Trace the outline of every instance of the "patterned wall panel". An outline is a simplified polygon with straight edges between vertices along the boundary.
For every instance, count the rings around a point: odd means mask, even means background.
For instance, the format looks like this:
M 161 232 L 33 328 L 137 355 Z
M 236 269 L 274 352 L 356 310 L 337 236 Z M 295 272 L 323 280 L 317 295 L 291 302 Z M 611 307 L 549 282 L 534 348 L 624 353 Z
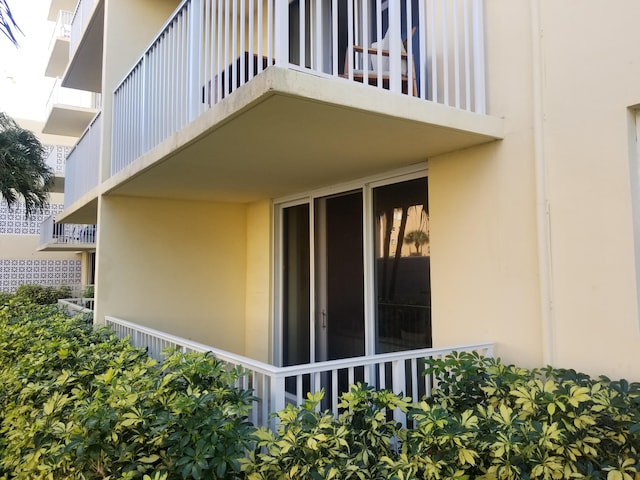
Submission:
M 44 208 L 43 212 L 36 213 L 27 219 L 25 216 L 25 208 L 23 203 L 16 205 L 9 211 L 6 202 L 0 200 L 0 235 L 4 234 L 19 235 L 39 235 L 40 231 L 40 223 L 46 219 L 50 215 L 56 216 L 64 209 L 64 204 L 51 204 Z
M 66 158 L 72 147 L 57 145 L 44 144 L 43 146 L 45 151 L 45 160 L 47 165 L 53 170 L 55 174 L 64 175 Z
M 23 284 L 36 284 L 55 287 L 66 285 L 75 290 L 79 289 L 81 285 L 81 273 L 82 269 L 80 260 L 32 260 L 34 259 L 6 260 L 0 259 L 0 291 L 7 292 L 11 292 L 15 291 L 17 287 Z

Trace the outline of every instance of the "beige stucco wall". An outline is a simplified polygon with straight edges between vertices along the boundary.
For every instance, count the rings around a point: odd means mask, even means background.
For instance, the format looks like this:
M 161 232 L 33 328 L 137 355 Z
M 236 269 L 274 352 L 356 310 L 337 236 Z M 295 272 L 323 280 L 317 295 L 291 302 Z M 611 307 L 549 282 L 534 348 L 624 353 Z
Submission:
M 640 104 L 638 32 L 633 23 L 640 13 L 640 3 L 626 0 L 616 10 L 597 0 L 493 0 L 485 2 L 486 64 L 488 114 L 505 119 L 504 140 L 429 159 L 430 238 L 434 344 L 438 346 L 495 341 L 497 354 L 507 361 L 530 367 L 551 364 L 614 377 L 640 378 L 640 335 L 629 172 L 629 107 Z M 272 340 L 272 233 L 271 202 L 267 200 L 245 205 L 103 196 L 99 210 L 98 321 L 108 313 L 263 360 L 269 360 Z M 140 1 L 131 8 L 121 0 L 108 0 L 106 61 L 117 67 L 105 73 L 105 89 L 111 92 L 140 52 L 124 60 L 116 54 L 131 42 L 142 48 L 144 32 L 136 39 L 119 38 L 114 32 L 137 30 L 114 26 L 138 7 L 141 13 L 151 5 Z M 112 109 L 108 99 L 103 111 Z
M 99 211 L 97 282 L 97 303 L 96 322 L 102 322 L 105 315 L 119 317 L 240 354 L 245 352 L 245 311 L 247 232 L 247 209 L 244 205 L 123 197 L 101 197 Z
M 542 43 L 545 64 L 543 141 L 548 172 L 551 227 L 554 311 L 553 316 L 553 351 L 556 363 L 565 366 L 577 366 L 592 373 L 603 373 L 640 379 L 640 326 L 637 309 L 633 248 L 629 166 L 628 107 L 640 103 L 640 54 L 637 47 L 640 42 L 636 19 L 640 17 L 640 3 L 630 0 L 611 5 L 593 0 L 588 2 L 544 0 L 541 6 L 541 26 L 544 32 Z
M 640 337 L 635 280 L 629 170 L 629 107 L 640 103 L 640 60 L 637 48 L 640 33 L 633 23 L 640 13 L 640 4 L 628 1 L 614 9 L 600 1 L 534 2 L 498 0 L 486 3 L 488 112 L 505 119 L 505 139 L 498 143 L 429 160 L 434 341 L 438 345 L 483 341 L 497 341 L 497 353 L 509 362 L 538 367 L 546 363 L 614 377 L 640 378 Z M 550 219 L 547 226 L 537 223 L 537 200 L 544 204 L 545 199 L 536 196 L 536 164 L 543 168 Z M 538 247 L 538 231 L 551 248 L 548 261 Z M 535 46 L 532 25 L 540 22 L 540 43 Z M 549 290 L 550 303 L 544 302 L 543 288 Z M 545 312 L 550 312 L 548 326 L 543 321 Z M 542 112 L 538 120 L 535 115 L 536 106 Z M 534 150 L 534 141 L 539 141 L 540 150 Z
M 272 216 L 272 208 L 271 201 L 265 200 L 250 204 L 247 208 L 247 265 L 245 348 L 245 355 L 258 360 L 267 362 L 271 360 L 272 329 L 271 306 L 271 282 L 272 234 L 271 228 Z
M 5 235 L 0 235 L 0 259 L 21 259 L 48 260 L 61 260 L 65 259 L 74 260 L 80 260 L 80 255 L 76 252 L 62 252 L 36 251 L 41 241 L 38 235 L 14 235 L 9 234 Z
M 538 365 L 542 360 L 538 284 L 531 96 L 532 92 L 531 39 L 527 2 L 500 1 L 486 3 L 486 34 L 488 102 L 488 114 L 505 118 L 505 139 L 500 142 L 429 159 L 429 201 L 431 218 L 431 268 L 434 344 L 440 346 L 492 341 L 497 343 L 497 354 L 511 361 L 526 365 Z

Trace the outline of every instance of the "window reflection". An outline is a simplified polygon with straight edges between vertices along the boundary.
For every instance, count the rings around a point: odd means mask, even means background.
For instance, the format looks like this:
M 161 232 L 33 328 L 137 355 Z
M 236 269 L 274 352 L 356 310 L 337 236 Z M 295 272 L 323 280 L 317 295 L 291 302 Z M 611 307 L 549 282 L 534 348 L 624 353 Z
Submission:
M 378 353 L 428 347 L 432 345 L 431 330 L 429 219 L 426 177 L 374 189 L 375 234 L 377 307 L 377 349 Z

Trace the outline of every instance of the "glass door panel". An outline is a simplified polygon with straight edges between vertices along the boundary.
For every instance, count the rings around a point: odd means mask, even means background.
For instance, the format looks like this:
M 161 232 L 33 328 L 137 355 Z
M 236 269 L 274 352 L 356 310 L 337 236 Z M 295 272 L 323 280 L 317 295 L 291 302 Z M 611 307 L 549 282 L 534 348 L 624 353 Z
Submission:
M 363 216 L 362 191 L 320 198 L 315 201 L 316 263 L 316 344 L 317 360 L 330 360 L 364 355 L 364 276 L 363 253 Z
M 282 278 L 283 302 L 282 323 L 283 345 L 283 366 L 287 366 L 307 363 L 311 362 L 310 351 L 310 275 L 309 204 L 304 204 L 283 209 L 282 230 L 283 253 Z
M 380 353 L 428 347 L 432 346 L 431 327 L 431 307 L 428 197 L 426 177 L 414 180 L 378 187 L 373 190 L 373 201 L 375 230 L 374 234 L 376 302 L 376 351 Z

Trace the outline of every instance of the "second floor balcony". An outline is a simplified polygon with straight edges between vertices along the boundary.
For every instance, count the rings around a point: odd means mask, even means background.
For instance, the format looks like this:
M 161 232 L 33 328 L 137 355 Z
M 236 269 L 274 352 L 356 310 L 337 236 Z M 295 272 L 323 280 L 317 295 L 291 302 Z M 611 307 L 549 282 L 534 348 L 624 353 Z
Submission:
M 38 249 L 40 251 L 72 251 L 95 250 L 96 246 L 96 226 L 92 224 L 68 224 L 56 223 L 53 217 L 50 216 L 43 221 L 40 226 L 40 243 Z
M 45 124 L 43 128 L 43 133 L 76 137 L 80 136 L 98 112 L 100 105 L 100 95 L 90 92 L 83 91 L 62 87 L 60 79 L 56 79 L 47 103 L 46 108 L 47 114 Z
M 102 82 L 102 62 L 104 27 L 104 0 L 78 0 L 72 16 L 69 52 L 69 62 L 63 80 L 64 86 L 88 91 L 101 92 Z
M 54 78 L 62 76 L 65 70 L 69 60 L 69 50 L 70 32 L 72 16 L 72 12 L 60 10 L 58 13 L 54 30 L 49 47 L 49 56 L 45 72 L 45 76 Z
M 114 92 L 111 162 L 112 185 L 118 193 L 150 195 L 160 191 L 169 196 L 203 198 L 215 188 L 228 189 L 231 181 L 236 198 L 283 195 L 343 179 L 424 161 L 429 157 L 497 140 L 502 136 L 502 120 L 486 115 L 483 0 L 318 1 L 260 0 L 184 0 Z M 152 166 L 148 175 L 139 175 Z
M 102 114 L 97 114 L 67 156 L 66 165 L 65 187 L 64 192 L 65 211 L 70 209 L 78 201 L 93 190 L 99 183 L 100 141 L 102 130 Z M 80 221 L 87 222 L 95 222 L 97 201 L 95 197 L 82 204 L 86 207 L 81 214 Z

